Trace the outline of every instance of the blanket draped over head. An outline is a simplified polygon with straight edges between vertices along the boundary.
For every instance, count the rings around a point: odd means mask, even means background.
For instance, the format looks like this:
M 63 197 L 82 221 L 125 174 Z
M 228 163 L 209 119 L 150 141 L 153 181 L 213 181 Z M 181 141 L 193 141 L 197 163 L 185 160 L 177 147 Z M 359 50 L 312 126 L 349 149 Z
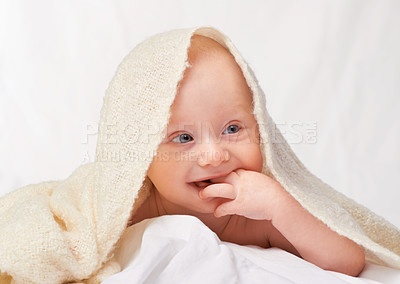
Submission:
M 252 71 L 228 38 L 216 29 L 208 27 L 175 30 L 153 36 L 136 46 L 122 61 L 106 92 L 101 113 L 95 161 L 79 167 L 71 176 L 64 180 L 26 186 L 8 194 L 0 199 L 0 283 L 54 283 L 71 282 L 98 283 L 110 275 L 119 271 L 120 267 L 113 257 L 116 243 L 126 228 L 131 216 L 147 197 L 152 183 L 145 175 L 161 141 L 170 117 L 170 107 L 177 93 L 177 87 L 188 64 L 188 51 L 192 35 L 197 34 L 212 38 L 231 52 L 240 67 L 253 95 L 255 117 L 260 127 L 260 145 L 264 160 L 263 173 L 277 180 L 302 206 L 331 229 L 364 247 L 368 261 L 400 269 L 400 231 L 390 223 L 333 189 L 308 171 L 295 155 L 267 112 L 265 97 Z

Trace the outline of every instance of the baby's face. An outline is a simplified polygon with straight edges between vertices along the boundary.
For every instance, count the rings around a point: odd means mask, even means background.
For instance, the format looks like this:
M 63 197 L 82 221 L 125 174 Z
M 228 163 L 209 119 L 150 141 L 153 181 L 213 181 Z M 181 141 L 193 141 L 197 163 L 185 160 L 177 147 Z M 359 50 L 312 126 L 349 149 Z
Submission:
M 220 198 L 212 198 L 203 200 L 198 197 L 200 187 L 194 182 L 227 175 L 236 169 L 243 169 L 261 172 L 263 162 L 259 144 L 257 123 L 252 112 L 252 97 L 251 92 L 239 68 L 229 53 L 221 54 L 217 57 L 204 56 L 192 63 L 192 67 L 186 70 L 185 76 L 180 85 L 180 89 L 170 111 L 172 111 L 165 138 L 159 146 L 157 155 L 154 159 L 148 171 L 148 176 L 156 187 L 165 208 L 176 214 L 213 213 L 215 208 L 224 201 Z

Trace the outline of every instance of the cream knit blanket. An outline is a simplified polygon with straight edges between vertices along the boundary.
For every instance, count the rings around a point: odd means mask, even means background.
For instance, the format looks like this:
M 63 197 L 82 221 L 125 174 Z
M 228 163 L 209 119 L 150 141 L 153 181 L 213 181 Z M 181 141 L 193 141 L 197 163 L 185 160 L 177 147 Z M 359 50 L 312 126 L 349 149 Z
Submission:
M 124 58 L 107 90 L 101 114 L 95 162 L 81 166 L 68 178 L 62 181 L 42 183 L 21 188 L 0 199 L 0 283 L 52 283 L 73 282 L 98 283 L 108 276 L 121 270 L 118 263 L 113 260 L 113 253 L 116 243 L 125 229 L 131 215 L 146 197 L 151 183 L 146 177 L 146 172 L 161 140 L 170 115 L 169 110 L 177 92 L 177 86 L 187 66 L 187 52 L 192 34 L 198 34 L 212 38 L 228 49 L 232 53 L 253 93 L 254 113 L 260 127 L 261 148 L 264 160 L 263 172 L 274 178 L 312 214 L 336 232 L 351 239 L 365 248 L 367 260 L 400 269 L 400 232 L 390 223 L 336 191 L 309 172 L 299 160 L 276 128 L 266 109 L 265 96 L 251 70 L 228 38 L 214 28 L 202 27 L 171 31 L 153 36 L 137 46 Z

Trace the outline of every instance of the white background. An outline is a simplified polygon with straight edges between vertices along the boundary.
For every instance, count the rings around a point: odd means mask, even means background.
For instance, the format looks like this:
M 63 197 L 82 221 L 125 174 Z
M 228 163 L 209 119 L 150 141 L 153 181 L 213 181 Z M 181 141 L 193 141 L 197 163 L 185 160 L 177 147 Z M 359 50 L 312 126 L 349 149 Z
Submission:
M 400 91 L 400 1 L 335 0 L 329 1 L 153 1 L 118 1 L 112 0 L 54 1 L 0 0 L 0 195 L 27 184 L 50 180 L 64 179 L 79 165 L 93 159 L 98 120 L 104 92 L 120 61 L 137 43 L 154 34 L 172 29 L 204 25 L 214 26 L 229 36 L 253 69 L 267 96 L 267 108 L 294 150 L 309 169 L 335 188 L 381 215 L 400 227 Z

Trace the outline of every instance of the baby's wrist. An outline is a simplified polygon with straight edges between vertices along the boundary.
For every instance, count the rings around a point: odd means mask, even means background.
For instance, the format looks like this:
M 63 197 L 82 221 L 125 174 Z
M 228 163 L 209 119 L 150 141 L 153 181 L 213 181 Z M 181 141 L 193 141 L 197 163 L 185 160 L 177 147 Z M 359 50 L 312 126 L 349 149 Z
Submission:
M 271 210 L 269 216 L 268 216 L 273 224 L 280 221 L 282 218 L 287 219 L 288 214 L 287 213 L 292 210 L 291 209 L 298 204 L 296 200 L 282 187 L 279 185 L 280 186 L 279 190 L 276 191 L 277 193 L 273 199 L 270 205 Z

